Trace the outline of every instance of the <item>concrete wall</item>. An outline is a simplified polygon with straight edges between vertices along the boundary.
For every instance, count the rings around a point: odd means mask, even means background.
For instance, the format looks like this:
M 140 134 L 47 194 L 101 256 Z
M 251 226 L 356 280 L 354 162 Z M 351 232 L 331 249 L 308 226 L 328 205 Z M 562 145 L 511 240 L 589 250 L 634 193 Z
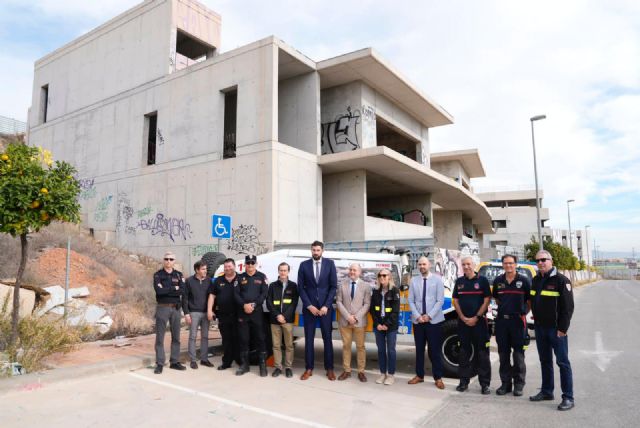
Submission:
M 431 227 L 399 222 L 391 220 L 367 216 L 365 220 L 365 240 L 402 239 L 428 239 L 432 237 L 433 231 Z
M 463 221 L 462 211 L 434 210 L 433 213 L 434 235 L 434 245 L 440 248 L 455 249 L 459 249 L 463 231 L 462 227 Z
M 321 103 L 321 153 L 324 154 L 354 150 L 365 147 L 372 147 L 376 145 L 370 141 L 367 141 L 368 146 L 364 144 L 362 136 L 362 118 L 361 114 L 362 86 L 361 82 L 353 82 L 348 84 L 322 90 L 320 95 Z
M 323 236 L 325 241 L 365 240 L 365 223 L 367 210 L 366 201 L 366 172 L 361 170 L 322 176 L 323 185 L 322 200 L 324 232 Z
M 468 175 L 462 165 L 459 161 L 447 161 L 443 162 L 432 163 L 431 166 L 432 169 L 448 177 L 455 179 L 461 184 L 465 181 L 468 188 L 470 185 L 470 179 Z
M 285 80 L 278 81 L 278 141 L 316 155 L 320 153 L 320 81 L 317 71 Z
M 428 225 L 433 225 L 433 217 L 431 199 L 431 195 L 428 194 L 424 195 L 413 195 L 392 197 L 388 197 L 372 199 L 367 199 L 367 207 L 368 213 L 375 213 L 390 209 L 394 209 L 406 212 L 417 209 L 422 211 L 428 218 Z

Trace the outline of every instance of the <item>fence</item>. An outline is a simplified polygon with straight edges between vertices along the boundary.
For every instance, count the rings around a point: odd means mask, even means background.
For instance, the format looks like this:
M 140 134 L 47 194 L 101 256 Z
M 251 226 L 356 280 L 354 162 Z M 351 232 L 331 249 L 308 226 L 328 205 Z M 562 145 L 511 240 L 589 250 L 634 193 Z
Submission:
M 21 134 L 26 132 L 26 123 L 21 121 L 3 116 L 0 116 L 0 134 L 10 135 Z

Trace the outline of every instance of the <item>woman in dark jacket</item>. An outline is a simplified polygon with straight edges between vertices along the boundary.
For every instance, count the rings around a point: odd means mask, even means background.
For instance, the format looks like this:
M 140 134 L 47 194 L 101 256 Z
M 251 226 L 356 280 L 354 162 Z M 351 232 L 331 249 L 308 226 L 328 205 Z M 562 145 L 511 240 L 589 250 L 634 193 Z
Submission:
M 394 375 L 396 367 L 396 339 L 398 327 L 400 307 L 400 293 L 394 282 L 391 273 L 388 269 L 381 269 L 377 276 L 377 286 L 374 290 L 372 295 L 370 309 L 373 321 L 373 330 L 375 335 L 378 353 L 379 368 L 381 375 L 375 382 L 379 384 L 391 385 L 395 382 Z

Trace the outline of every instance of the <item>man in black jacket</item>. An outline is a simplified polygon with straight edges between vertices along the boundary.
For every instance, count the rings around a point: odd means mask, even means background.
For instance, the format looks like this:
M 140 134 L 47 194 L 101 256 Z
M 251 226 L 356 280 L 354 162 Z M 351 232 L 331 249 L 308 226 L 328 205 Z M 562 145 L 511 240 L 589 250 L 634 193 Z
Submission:
M 297 286 L 295 282 L 289 280 L 288 276 L 290 271 L 290 266 L 284 262 L 278 266 L 279 279 L 270 284 L 268 289 L 266 302 L 270 315 L 274 362 L 275 368 L 271 376 L 276 377 L 282 374 L 282 337 L 284 337 L 285 349 L 285 374 L 287 378 L 293 377 L 292 368 L 294 352 L 293 335 L 293 324 L 299 296 Z
M 188 353 L 191 361 L 190 366 L 193 369 L 197 369 L 198 365 L 196 361 L 196 342 L 198 327 L 200 327 L 201 335 L 200 361 L 203 366 L 210 367 L 214 366 L 208 359 L 208 344 L 209 322 L 207 318 L 207 303 L 209 288 L 209 281 L 207 275 L 207 265 L 201 260 L 194 264 L 195 274 L 187 279 L 185 285 L 185 294 L 183 298 L 183 311 L 185 315 L 185 321 L 190 326 L 190 330 L 188 342 Z
M 224 274 L 215 278 L 212 278 L 209 293 L 207 318 L 210 321 L 217 317 L 218 322 L 218 326 L 221 336 L 223 349 L 222 364 L 218 366 L 218 370 L 224 370 L 231 367 L 234 360 L 240 365 L 241 364 L 239 347 L 239 341 L 237 329 L 237 311 L 234 290 L 238 283 L 238 275 L 236 271 L 235 261 L 228 257 L 223 263 Z
M 163 269 L 161 269 L 154 274 L 153 283 L 154 290 L 156 295 L 157 305 L 155 317 L 156 329 L 155 351 L 156 355 L 156 367 L 153 373 L 158 374 L 162 373 L 165 360 L 164 340 L 167 324 L 169 321 L 171 332 L 171 341 L 170 368 L 178 370 L 186 370 L 185 366 L 181 364 L 178 360 L 180 352 L 180 343 L 181 299 L 184 293 L 184 285 L 185 281 L 182 273 L 174 269 L 175 257 L 174 253 L 167 251 L 164 256 L 163 265 Z
M 530 397 L 531 401 L 553 400 L 554 381 L 553 354 L 555 354 L 556 362 L 560 369 L 560 374 L 562 394 L 562 401 L 558 407 L 560 411 L 569 410 L 574 407 L 572 371 L 568 355 L 568 338 L 567 334 L 574 308 L 572 286 L 569 279 L 557 271 L 553 264 L 552 256 L 549 252 L 542 250 L 535 255 L 539 273 L 534 277 L 531 290 L 531 307 L 535 323 L 536 343 L 541 364 L 542 380 L 542 386 L 539 393 Z

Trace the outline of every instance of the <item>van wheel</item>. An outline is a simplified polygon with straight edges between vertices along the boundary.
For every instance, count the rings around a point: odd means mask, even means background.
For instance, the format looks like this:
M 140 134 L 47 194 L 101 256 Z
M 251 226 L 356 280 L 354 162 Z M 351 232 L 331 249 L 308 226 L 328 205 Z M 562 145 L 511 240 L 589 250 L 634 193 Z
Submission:
M 451 319 L 443 323 L 443 336 L 442 353 L 443 369 L 445 377 L 459 377 L 459 369 L 460 349 L 459 338 L 457 328 L 457 319 Z M 472 344 L 472 349 L 471 358 L 473 358 L 475 350 Z M 473 377 L 475 374 L 471 373 Z
M 208 252 L 203 255 L 201 259 L 207 266 L 207 277 L 214 277 L 215 273 L 218 268 L 224 261 L 226 257 L 223 253 L 215 252 Z

